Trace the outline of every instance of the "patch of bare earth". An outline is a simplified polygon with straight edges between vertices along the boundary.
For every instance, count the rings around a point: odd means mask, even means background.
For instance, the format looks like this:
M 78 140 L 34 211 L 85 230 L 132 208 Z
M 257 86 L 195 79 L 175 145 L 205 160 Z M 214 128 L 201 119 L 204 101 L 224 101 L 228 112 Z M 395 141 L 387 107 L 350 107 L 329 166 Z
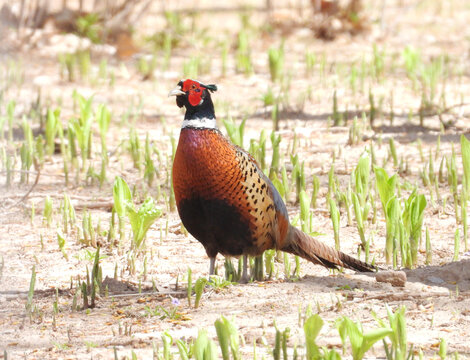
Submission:
M 143 145 L 147 134 L 164 158 L 171 152 L 171 135 L 177 138 L 182 115 L 167 94 L 182 76 L 182 65 L 195 48 L 175 49 L 170 70 L 158 74 L 154 80 L 144 82 L 135 69 L 135 61 L 108 58 L 109 67 L 115 70 L 115 84 L 99 83 L 92 86 L 87 82 L 70 83 L 60 78 L 55 52 L 44 51 L 48 37 L 44 34 L 44 47 L 11 51 L 2 58 L 19 60 L 25 73 L 21 88 L 5 92 L 3 103 L 15 98 L 18 113 L 26 113 L 40 86 L 44 102 L 56 106 L 60 101 L 64 123 L 74 114 L 72 96 L 73 89 L 87 96 L 94 94 L 94 104 L 106 103 L 114 115 L 106 138 L 111 151 L 108 180 L 102 188 L 85 183 L 83 173 L 79 182 L 65 186 L 61 158 L 58 153 L 46 161 L 37 185 L 25 201 L 14 205 L 32 187 L 33 175 L 29 185 L 18 185 L 18 176 L 10 188 L 5 187 L 6 172 L 0 171 L 0 261 L 0 350 L 6 350 L 10 358 L 47 359 L 79 358 L 113 359 L 115 348 L 119 356 L 131 356 L 132 349 L 140 359 L 151 358 L 154 344 L 161 348 L 161 334 L 166 330 L 175 338 L 193 339 L 203 327 L 215 338 L 214 321 L 223 315 L 234 320 L 244 341 L 242 346 L 244 357 L 252 354 L 255 341 L 259 352 L 268 352 L 274 343 L 275 327 L 291 329 L 290 345 L 303 344 L 303 331 L 298 318 L 309 306 L 326 321 L 318 342 L 340 350 L 341 342 L 333 321 L 343 315 L 362 322 L 366 330 L 378 327 L 371 313 L 386 320 L 386 303 L 393 309 L 406 305 L 408 340 L 430 357 L 435 355 L 440 338 L 446 338 L 449 352 L 458 351 L 462 357 L 470 356 L 470 258 L 462 249 L 459 261 L 452 262 L 456 224 L 450 196 L 445 208 L 442 200 L 428 203 L 423 224 L 429 229 L 433 252 L 432 264 L 424 267 L 425 253 L 420 251 L 418 269 L 406 270 L 407 280 L 404 288 L 377 282 L 374 275 L 332 272 L 301 260 L 300 278 L 293 281 L 284 280 L 283 264 L 277 264 L 277 273 L 272 280 L 235 285 L 219 290 L 207 287 L 198 309 L 187 306 L 185 281 L 188 267 L 192 268 L 193 280 L 207 275 L 209 262 L 201 245 L 190 236 L 183 235 L 177 212 L 166 210 L 161 196 L 159 203 L 166 213 L 150 228 L 146 242 L 146 273 L 142 257 L 137 259 L 134 274 L 129 271 L 128 242 L 112 247 L 106 244 L 101 248 L 103 276 L 109 295 L 101 294 L 94 309 L 72 311 L 76 280 L 85 278 L 93 263 L 86 256 L 86 247 L 79 243 L 75 230 L 66 235 L 66 259 L 58 247 L 56 229 L 60 226 L 59 205 L 65 191 L 70 197 L 81 220 L 83 208 L 91 212 L 94 223 L 106 231 L 109 227 L 112 201 L 112 181 L 117 174 L 141 192 L 157 197 L 158 192 L 168 192 L 166 161 L 160 162 L 159 175 L 150 189 L 143 183 L 142 173 L 134 168 L 126 146 L 118 146 L 129 137 L 129 124 L 134 124 Z M 372 56 L 372 42 L 384 46 L 389 54 L 399 54 L 407 44 L 420 48 L 424 58 L 446 53 L 458 65 L 469 64 L 470 9 L 456 0 L 440 7 L 429 1 L 415 1 L 412 5 L 387 7 L 384 30 L 373 21 L 370 32 L 354 37 L 342 35 L 332 42 L 317 41 L 307 29 L 296 29 L 286 42 L 286 66 L 292 75 L 290 97 L 293 105 L 311 85 L 312 94 L 301 110 L 296 107 L 280 114 L 281 153 L 287 154 L 296 132 L 298 140 L 297 152 L 305 165 L 310 191 L 313 173 L 320 177 L 321 188 L 314 220 L 314 230 L 324 234 L 320 239 L 333 246 L 334 238 L 325 197 L 333 152 L 337 157 L 334 169 L 344 187 L 360 155 L 374 140 L 380 164 L 388 155 L 388 138 L 394 138 L 398 154 L 408 159 L 410 172 L 403 178 L 411 184 L 418 184 L 429 200 L 429 190 L 423 187 L 418 174 L 423 167 L 416 140 L 421 138 L 424 155 L 435 150 L 440 127 L 438 116 L 426 117 L 424 127 L 420 127 L 416 116 L 408 121 L 410 109 L 417 113 L 421 99 L 412 90 L 404 70 L 387 76 L 372 89 L 380 97 L 394 91 L 394 123 L 390 125 L 387 117 L 378 120 L 375 131 L 367 130 L 358 145 L 347 145 L 349 126 L 329 128 L 333 91 L 336 86 L 340 109 L 361 112 L 369 107 L 368 86 L 353 96 L 342 78 L 348 76 L 347 71 L 305 77 L 304 49 L 326 55 L 327 63 L 350 64 Z M 270 85 L 266 49 L 280 42 L 280 35 L 275 32 L 265 38 L 253 39 L 252 55 L 256 73 L 250 77 L 235 73 L 232 60 L 225 78 L 220 75 L 220 51 L 212 51 L 214 74 L 205 74 L 200 80 L 217 83 L 220 89 L 213 97 L 221 110 L 227 104 L 236 121 L 247 115 L 246 139 L 258 139 L 261 129 L 271 130 L 270 113 L 266 113 L 260 98 Z M 441 135 L 441 153 L 451 155 L 453 141 L 458 152 L 459 135 L 468 131 L 468 105 L 443 116 L 454 124 Z M 465 71 L 450 77 L 446 85 L 447 99 L 452 105 L 460 102 L 460 94 L 468 94 L 470 89 L 469 73 Z M 347 225 L 346 213 L 341 212 L 341 251 L 355 255 L 360 241 L 356 227 Z M 368 229 L 375 234 L 370 255 L 384 268 L 385 221 L 380 210 L 378 224 Z M 214 37 L 219 35 L 215 24 L 239 23 L 236 12 L 202 14 L 198 23 L 208 25 Z M 148 308 L 172 308 L 172 297 L 180 300 L 178 320 L 148 315 Z M 46 195 L 53 199 L 56 212 L 52 226 L 47 228 L 40 217 Z M 33 316 L 27 316 L 25 307 L 33 265 L 37 274 Z M 293 200 L 287 204 L 291 218 L 300 212 Z M 121 115 L 130 109 L 137 115 L 125 123 Z M 91 162 L 99 170 L 100 159 L 97 146 Z M 366 355 L 383 357 L 383 348 L 378 346 Z M 440 195 L 449 196 L 449 187 L 443 183 Z M 219 273 L 223 273 L 223 258 L 218 258 Z M 59 312 L 54 316 L 54 302 L 57 298 Z M 95 128 L 95 141 L 99 144 L 99 131 Z M 389 161 L 387 168 L 390 175 L 394 170 Z M 31 221 L 33 203 L 37 215 Z

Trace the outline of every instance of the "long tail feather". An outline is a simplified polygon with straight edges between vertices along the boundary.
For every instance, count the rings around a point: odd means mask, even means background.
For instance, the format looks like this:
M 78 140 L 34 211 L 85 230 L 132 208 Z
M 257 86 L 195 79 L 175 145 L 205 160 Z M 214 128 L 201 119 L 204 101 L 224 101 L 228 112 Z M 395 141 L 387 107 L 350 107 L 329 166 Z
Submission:
M 328 268 L 337 269 L 338 267 L 342 267 L 362 272 L 371 272 L 377 270 L 374 266 L 359 260 L 340 251 L 338 251 L 326 245 L 312 237 L 307 235 L 298 229 L 291 227 L 288 235 L 290 238 L 287 242 L 288 245 L 281 250 L 297 255 L 310 261 Z

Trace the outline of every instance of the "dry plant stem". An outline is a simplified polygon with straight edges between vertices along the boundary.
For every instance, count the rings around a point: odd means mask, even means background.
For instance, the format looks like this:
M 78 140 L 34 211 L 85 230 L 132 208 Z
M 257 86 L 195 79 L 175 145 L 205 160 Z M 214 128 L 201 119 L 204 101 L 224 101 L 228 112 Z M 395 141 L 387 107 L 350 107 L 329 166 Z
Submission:
M 398 293 L 385 293 L 368 296 L 363 296 L 352 294 L 344 294 L 345 296 L 350 297 L 355 299 L 372 300 L 387 300 L 388 302 L 393 301 L 411 301 L 415 302 L 418 299 L 424 299 L 436 297 L 449 297 L 449 292 L 442 292 L 431 294 L 430 293 L 420 294 L 404 292 Z M 470 297 L 470 292 L 460 292 L 460 296 L 463 298 L 467 298 Z
M 36 171 L 37 171 L 35 180 L 33 184 L 26 194 L 19 200 L 16 203 L 12 204 L 4 209 L 4 210 L 8 210 L 12 208 L 17 206 L 26 200 L 28 196 L 29 196 L 36 186 L 38 184 L 41 173 L 41 169 L 40 169 L 39 165 L 35 159 L 35 165 Z

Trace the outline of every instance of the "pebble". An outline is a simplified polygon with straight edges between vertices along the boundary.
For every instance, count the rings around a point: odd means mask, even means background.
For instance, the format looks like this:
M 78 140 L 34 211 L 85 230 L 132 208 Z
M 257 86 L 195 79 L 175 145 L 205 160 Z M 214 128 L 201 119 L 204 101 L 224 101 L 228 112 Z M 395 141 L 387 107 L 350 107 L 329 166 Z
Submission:
M 376 276 L 376 281 L 379 282 L 384 282 L 389 283 L 393 286 L 398 287 L 404 287 L 407 279 L 406 274 L 405 272 L 401 271 L 385 271 L 381 272 L 378 272 Z

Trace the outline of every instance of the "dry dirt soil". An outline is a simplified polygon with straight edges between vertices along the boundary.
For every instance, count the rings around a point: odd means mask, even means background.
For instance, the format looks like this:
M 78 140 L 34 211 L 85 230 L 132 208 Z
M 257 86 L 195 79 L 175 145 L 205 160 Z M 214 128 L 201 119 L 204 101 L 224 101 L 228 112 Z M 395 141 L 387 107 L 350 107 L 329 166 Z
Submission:
M 401 54 L 407 44 L 419 49 L 425 62 L 439 55 L 447 55 L 455 71 L 449 74 L 444 89 L 439 85 L 439 95 L 445 91 L 448 107 L 466 100 L 470 91 L 469 57 L 470 41 L 470 7 L 463 1 L 415 1 L 387 4 L 382 14 L 379 4 L 371 3 L 367 30 L 356 36 L 340 33 L 334 41 L 318 40 L 306 26 L 294 26 L 297 12 L 284 8 L 273 15 L 281 25 L 272 32 L 252 38 L 253 76 L 246 76 L 235 71 L 235 49 L 231 49 L 226 76 L 221 76 L 221 57 L 219 48 L 190 39 L 173 51 L 169 70 L 157 69 L 153 80 L 143 81 L 135 66 L 137 59 L 118 59 L 105 53 L 107 48 L 94 45 L 92 53 L 94 75 L 102 58 L 116 77 L 112 87 L 108 81 L 63 80 L 56 55 L 68 46 L 64 36 L 40 31 L 30 43 L 19 45 L 11 31 L 2 46 L 2 77 L 10 68 L 24 76 L 3 93 L 2 116 L 6 102 L 15 99 L 17 119 L 28 112 L 41 87 L 42 108 L 62 106 L 61 120 L 65 123 L 76 114 L 72 99 L 73 90 L 108 106 L 113 115 L 107 137 L 110 160 L 105 186 L 86 183 L 84 174 L 66 186 L 59 152 L 46 160 L 36 186 L 25 200 L 21 200 L 34 181 L 34 172 L 28 185 L 20 184 L 18 173 L 8 189 L 4 170 L 0 171 L 0 349 L 12 359 L 112 359 L 116 348 L 119 359 L 134 352 L 139 359 L 151 358 L 154 346 L 161 347 L 161 332 L 191 341 L 203 327 L 215 338 L 214 321 L 223 315 L 234 320 L 242 337 L 244 359 L 251 356 L 256 341 L 258 351 L 270 359 L 276 328 L 291 330 L 289 345 L 304 344 L 299 318 L 309 305 L 326 321 L 318 341 L 341 352 L 341 342 L 333 321 L 343 315 L 362 322 L 366 330 L 378 327 L 371 313 L 386 321 L 386 304 L 394 310 L 405 305 L 408 340 L 428 358 L 436 357 L 440 338 L 447 340 L 448 352 L 459 351 L 461 358 L 470 356 L 470 255 L 461 248 L 459 260 L 452 262 L 456 224 L 453 204 L 447 184 L 440 184 L 441 199 L 431 202 L 429 189 L 423 186 L 419 176 L 424 164 L 419 154 L 418 139 L 427 160 L 430 149 L 435 152 L 440 133 L 440 155 L 450 155 L 454 142 L 461 174 L 459 136 L 469 130 L 469 106 L 456 106 L 443 114 L 443 120 L 452 124 L 442 131 L 438 116 L 426 116 L 423 127 L 416 116 L 421 98 L 406 75 Z M 58 247 L 57 228 L 61 226 L 59 204 L 66 192 L 72 200 L 80 223 L 85 208 L 90 212 L 95 226 L 108 230 L 112 203 L 112 181 L 117 174 L 137 189 L 137 199 L 168 193 L 167 162 L 172 136 L 177 139 L 183 115 L 167 95 L 182 76 L 183 63 L 193 54 L 212 58 L 211 71 L 200 76 L 201 81 L 219 84 L 219 91 L 213 95 L 221 120 L 228 112 L 236 122 L 247 116 L 245 147 L 251 138 L 258 139 L 261 129 L 271 132 L 270 110 L 265 108 L 260 98 L 270 86 L 280 89 L 271 83 L 267 62 L 267 48 L 278 45 L 285 34 L 286 70 L 290 75 L 289 108 L 281 112 L 280 126 L 282 162 L 289 170 L 289 152 L 296 132 L 298 140 L 297 152 L 305 165 L 309 193 L 313 174 L 320 177 L 321 186 L 317 208 L 314 212 L 314 227 L 323 242 L 334 245 L 333 231 L 325 199 L 329 172 L 335 154 L 335 170 L 344 189 L 360 154 L 374 142 L 380 165 L 387 158 L 389 137 L 395 140 L 398 156 L 407 159 L 410 171 L 399 178 L 402 183 L 417 184 L 428 200 L 424 222 L 430 233 L 433 253 L 431 266 L 424 266 L 424 250 L 419 253 L 419 268 L 406 270 L 407 282 L 403 288 L 377 282 L 374 275 L 335 272 L 302 261 L 299 279 L 285 279 L 282 262 L 277 264 L 278 275 L 268 281 L 235 284 L 222 289 L 206 288 L 198 309 L 186 305 L 186 270 L 191 267 L 193 280 L 207 275 L 209 261 L 200 243 L 182 232 L 177 212 L 168 210 L 161 195 L 158 204 L 165 212 L 148 231 L 145 255 L 136 259 L 134 272 L 129 268 L 130 226 L 126 226 L 126 240 L 119 249 L 108 244 L 100 233 L 97 240 L 103 244 L 101 266 L 110 295 L 101 294 L 94 309 L 71 311 L 76 282 L 84 279 L 93 264 L 86 252 L 96 250 L 77 241 L 75 228 L 66 237 L 66 259 Z M 365 128 L 358 144 L 348 145 L 348 133 L 352 118 L 343 126 L 331 127 L 333 91 L 336 87 L 339 110 L 369 111 L 369 87 L 377 100 L 384 99 L 374 130 Z M 160 172 L 152 187 L 145 186 L 142 172 L 134 168 L 128 149 L 129 128 L 134 126 L 143 145 L 147 135 L 162 157 L 154 153 L 153 158 Z M 234 41 L 240 21 L 238 11 L 203 12 L 197 18 L 196 26 L 205 27 L 214 39 L 228 37 Z M 386 52 L 386 70 L 381 82 L 367 74 L 364 88 L 351 93 L 349 68 L 354 62 L 359 68 L 363 58 L 371 65 L 374 43 Z M 380 210 L 377 224 L 368 226 L 367 235 L 374 235 L 370 253 L 384 269 L 385 220 Z M 342 251 L 355 255 L 360 241 L 356 226 L 349 226 L 342 207 L 340 235 Z M 326 58 L 325 76 L 321 76 L 318 63 L 312 76 L 306 76 L 304 58 L 306 49 Z M 178 320 L 148 315 L 145 307 L 172 309 L 172 297 L 180 300 Z M 33 265 L 37 274 L 32 315 L 27 315 L 25 307 Z M 46 196 L 53 198 L 55 212 L 51 227 L 46 227 L 41 216 Z M 164 24 L 157 5 L 144 20 L 143 33 L 152 33 L 152 20 Z M 91 161 L 97 172 L 101 164 L 98 126 L 94 126 L 94 152 Z M 264 14 L 254 10 L 251 20 L 255 28 L 265 24 Z M 382 344 L 366 354 L 366 358 L 384 357 Z M 291 218 L 299 214 L 299 206 L 292 200 L 287 204 Z M 396 171 L 390 161 L 385 166 L 390 174 Z M 223 258 L 218 258 L 219 273 L 223 273 Z M 394 123 L 390 125 L 390 107 L 394 110 Z M 12 151 L 11 144 L 2 143 L 7 151 Z M 57 299 L 58 313 L 54 316 L 54 303 Z M 270 160 L 270 143 L 268 139 L 268 164 Z M 37 215 L 30 219 L 33 206 Z M 182 1 L 177 6 L 190 6 Z M 393 106 L 389 98 L 393 90 Z

